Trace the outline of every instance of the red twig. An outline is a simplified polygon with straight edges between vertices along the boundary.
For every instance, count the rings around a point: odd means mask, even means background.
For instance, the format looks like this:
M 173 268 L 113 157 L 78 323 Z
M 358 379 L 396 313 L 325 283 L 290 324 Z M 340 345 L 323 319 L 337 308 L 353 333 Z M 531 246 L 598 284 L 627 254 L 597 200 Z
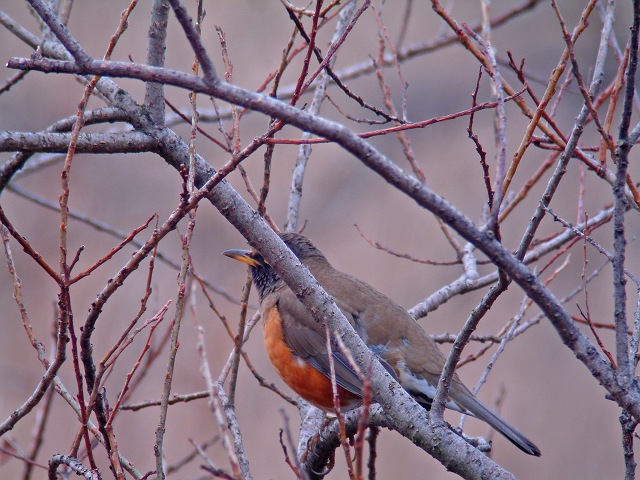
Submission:
M 482 168 L 484 180 L 488 198 L 488 204 L 490 211 L 493 207 L 493 198 L 494 194 L 492 186 L 489 167 L 486 161 L 486 153 L 479 141 L 477 135 L 473 133 L 473 126 L 475 115 L 475 111 L 471 111 L 469 118 L 469 124 L 467 130 L 468 136 L 473 142 L 480 159 L 480 163 Z M 472 108 L 477 107 L 477 99 L 483 68 L 480 66 L 475 89 L 472 95 Z
M 62 282 L 60 275 L 56 272 L 53 269 L 42 257 L 39 253 L 34 250 L 26 239 L 21 235 L 20 235 L 6 216 L 1 206 L 0 209 L 0 221 L 14 238 L 22 247 L 25 252 L 30 256 L 43 268 L 45 272 L 59 284 Z
M 110 252 L 86 270 L 69 280 L 69 285 L 74 283 L 89 275 L 98 268 L 109 260 L 126 245 L 134 239 L 136 235 L 146 228 L 153 219 L 158 216 L 154 213 L 145 223 L 133 230 L 131 234 L 117 246 L 113 248 Z
M 359 134 L 360 138 L 369 138 L 412 129 L 423 128 L 434 124 L 468 115 L 478 111 L 497 107 L 498 102 L 485 102 L 469 109 L 454 113 L 429 119 L 419 122 L 405 123 L 401 125 Z M 323 138 L 303 139 L 282 139 L 268 138 L 265 143 L 286 144 L 296 145 L 305 144 L 314 144 L 329 143 L 329 140 Z M 523 94 L 525 90 L 525 88 L 506 98 L 505 101 L 513 99 Z
M 611 353 L 607 350 L 599 336 L 589 316 L 584 313 L 581 308 L 579 304 L 576 304 L 577 307 L 584 320 L 588 325 L 595 338 L 597 343 L 603 352 L 607 357 L 611 363 L 613 368 L 617 368 L 616 363 Z

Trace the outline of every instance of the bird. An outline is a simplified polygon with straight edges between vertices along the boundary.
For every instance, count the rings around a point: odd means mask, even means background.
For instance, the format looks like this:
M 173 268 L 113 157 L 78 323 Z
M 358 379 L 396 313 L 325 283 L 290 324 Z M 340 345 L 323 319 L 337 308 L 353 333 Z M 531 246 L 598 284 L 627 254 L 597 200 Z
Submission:
M 284 243 L 310 271 L 319 283 L 333 299 L 359 336 L 401 386 L 425 409 L 430 409 L 446 358 L 432 339 L 405 309 L 364 281 L 334 268 L 320 250 L 306 237 L 297 233 L 288 232 L 278 234 Z M 334 408 L 330 363 L 324 327 L 313 319 L 312 315 L 258 251 L 234 249 L 223 251 L 224 255 L 249 265 L 253 283 L 258 291 L 265 344 L 268 356 L 276 371 L 286 384 L 309 403 L 330 413 Z M 503 435 L 522 451 L 532 456 L 541 456 L 541 451 L 534 443 L 476 398 L 455 373 L 451 379 L 446 407 L 482 420 Z M 361 405 L 363 398 L 363 382 L 339 348 L 331 348 L 340 410 L 351 410 Z

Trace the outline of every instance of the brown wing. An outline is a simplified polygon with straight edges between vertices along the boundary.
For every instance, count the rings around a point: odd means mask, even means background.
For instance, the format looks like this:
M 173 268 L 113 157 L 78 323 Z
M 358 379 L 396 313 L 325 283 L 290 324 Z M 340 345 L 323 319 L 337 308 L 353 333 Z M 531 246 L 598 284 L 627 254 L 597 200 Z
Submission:
M 331 373 L 328 354 L 326 346 L 326 335 L 324 330 L 313 318 L 304 306 L 289 289 L 283 289 L 276 304 L 282 317 L 282 325 L 285 341 L 295 354 L 306 361 L 330 379 Z M 345 357 L 341 354 L 337 345 L 332 341 L 332 354 L 337 384 L 348 391 L 357 395 L 362 395 L 362 382 Z

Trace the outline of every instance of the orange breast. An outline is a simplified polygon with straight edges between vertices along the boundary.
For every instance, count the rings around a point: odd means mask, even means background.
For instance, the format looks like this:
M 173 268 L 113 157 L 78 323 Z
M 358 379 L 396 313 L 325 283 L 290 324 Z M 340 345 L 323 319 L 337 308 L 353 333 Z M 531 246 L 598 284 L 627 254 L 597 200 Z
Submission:
M 288 386 L 307 401 L 317 407 L 326 411 L 334 411 L 332 387 L 330 379 L 295 354 L 285 342 L 282 327 L 281 319 L 276 307 L 270 310 L 264 319 L 264 336 L 267 353 L 271 362 L 279 375 Z M 341 409 L 348 410 L 356 407 L 362 402 L 360 397 L 339 386 L 337 387 Z

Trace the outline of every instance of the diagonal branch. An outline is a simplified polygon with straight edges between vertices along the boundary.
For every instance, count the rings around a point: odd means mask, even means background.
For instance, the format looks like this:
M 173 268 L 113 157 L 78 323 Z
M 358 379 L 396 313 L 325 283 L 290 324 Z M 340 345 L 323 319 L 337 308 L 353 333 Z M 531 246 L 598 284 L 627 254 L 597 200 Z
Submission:
M 553 324 L 564 342 L 589 369 L 616 401 L 635 417 L 640 419 L 640 397 L 636 388 L 624 391 L 607 361 L 578 329 L 553 295 L 524 264 L 508 251 L 489 232 L 483 232 L 443 198 L 408 175 L 364 140 L 342 125 L 309 114 L 275 100 L 220 81 L 210 82 L 178 72 L 126 64 L 86 61 L 83 65 L 66 64 L 65 68 L 89 74 L 93 68 L 102 75 L 119 75 L 148 80 L 173 82 L 181 87 L 203 92 L 232 103 L 256 110 L 336 142 L 398 189 L 405 193 L 423 207 L 439 216 L 463 237 L 481 250 L 499 268 L 506 272 L 541 308 Z M 220 182 L 207 197 L 220 211 L 263 255 L 298 295 L 307 307 L 312 307 L 319 322 L 325 317 L 331 329 L 338 332 L 361 365 L 373 365 L 372 376 L 374 394 L 393 421 L 395 428 L 430 452 L 449 469 L 472 478 L 478 478 L 492 468 L 493 478 L 505 478 L 510 475 L 447 429 L 430 426 L 420 408 L 382 369 L 328 296 L 268 227 L 226 182 Z M 138 115 L 138 106 L 126 93 L 119 89 L 112 92 L 103 92 L 113 103 L 131 114 L 136 129 L 157 139 L 161 145 L 160 153 L 175 169 L 188 158 L 188 146 L 169 129 L 159 129 L 147 118 Z M 197 156 L 196 171 L 196 185 L 202 186 L 216 171 Z M 39 60 L 16 61 L 25 67 L 38 65 Z M 188 30 L 189 25 L 183 22 L 182 26 Z M 56 36 L 61 32 L 52 28 Z
M 640 394 L 635 390 L 624 392 L 616 382 L 614 373 L 604 358 L 599 355 L 587 337 L 574 326 L 570 317 L 550 291 L 538 282 L 532 272 L 490 235 L 482 232 L 466 217 L 442 197 L 409 176 L 381 153 L 341 124 L 320 117 L 312 116 L 277 100 L 219 81 L 209 85 L 202 79 L 180 72 L 119 62 L 90 61 L 82 66 L 73 63 L 47 60 L 10 59 L 9 67 L 25 69 L 41 69 L 41 65 L 56 66 L 57 71 L 71 73 L 97 73 L 118 77 L 137 78 L 148 81 L 159 81 L 204 93 L 279 118 L 283 121 L 336 142 L 395 187 L 406 194 L 420 205 L 440 217 L 464 238 L 474 244 L 497 266 L 505 271 L 542 309 L 553 324 L 562 340 L 587 367 L 597 380 L 604 385 L 615 400 L 625 408 L 631 408 L 634 416 L 640 417 Z M 120 100 L 118 104 L 137 112 L 137 107 L 131 98 L 117 98 L 113 94 L 112 101 Z M 198 175 L 212 175 L 214 170 L 204 162 L 196 165 Z M 158 132 L 150 129 L 147 133 L 159 139 L 166 135 L 174 136 L 166 131 Z M 138 131 L 145 131 L 141 128 L 143 119 L 137 118 Z M 225 214 L 230 206 L 224 204 L 219 206 Z M 178 138 L 170 140 L 169 145 L 177 146 Z M 244 226 L 240 233 L 249 232 Z M 178 163 L 171 162 L 175 169 Z M 166 152 L 166 144 L 161 151 Z

